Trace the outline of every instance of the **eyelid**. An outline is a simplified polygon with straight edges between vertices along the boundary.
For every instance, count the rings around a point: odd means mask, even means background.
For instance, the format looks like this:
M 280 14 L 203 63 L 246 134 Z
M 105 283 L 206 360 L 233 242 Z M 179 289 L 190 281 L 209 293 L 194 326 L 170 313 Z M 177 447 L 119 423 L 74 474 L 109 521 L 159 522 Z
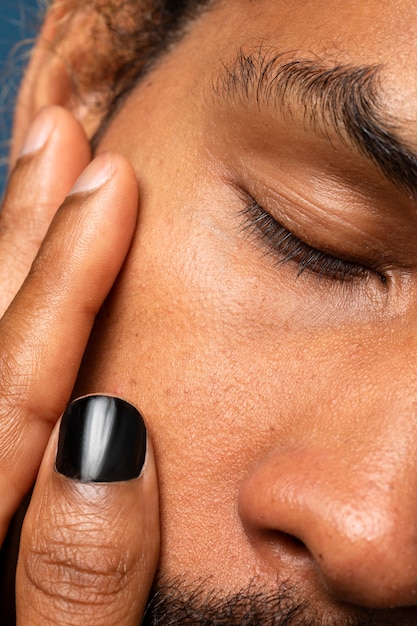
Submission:
M 298 264 L 297 277 L 306 272 L 312 273 L 318 278 L 324 278 L 341 282 L 350 282 L 357 279 L 366 278 L 373 274 L 377 276 L 382 284 L 386 284 L 386 276 L 361 263 L 343 259 L 319 250 L 304 242 L 287 229 L 259 205 L 254 198 L 245 193 L 246 206 L 241 212 L 244 221 L 243 226 L 244 230 L 255 236 L 262 245 L 267 247 L 267 253 L 272 255 L 276 258 L 278 265 L 291 262 Z

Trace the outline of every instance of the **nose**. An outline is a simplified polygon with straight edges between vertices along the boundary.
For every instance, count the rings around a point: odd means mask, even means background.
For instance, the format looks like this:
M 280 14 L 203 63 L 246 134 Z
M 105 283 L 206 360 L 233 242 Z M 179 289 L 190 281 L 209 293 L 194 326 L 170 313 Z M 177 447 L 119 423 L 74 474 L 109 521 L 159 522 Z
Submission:
M 317 444 L 301 445 L 290 448 L 271 450 L 247 476 L 241 486 L 239 496 L 239 513 L 247 535 L 264 561 L 278 573 L 283 563 L 305 569 L 306 559 L 315 582 L 334 599 L 366 607 L 383 608 L 417 605 L 417 491 L 413 453 L 406 443 L 398 454 L 392 455 L 388 441 L 385 445 L 375 446 L 379 453 L 368 453 L 360 446 L 354 447 L 347 453 L 343 444 L 329 449 Z

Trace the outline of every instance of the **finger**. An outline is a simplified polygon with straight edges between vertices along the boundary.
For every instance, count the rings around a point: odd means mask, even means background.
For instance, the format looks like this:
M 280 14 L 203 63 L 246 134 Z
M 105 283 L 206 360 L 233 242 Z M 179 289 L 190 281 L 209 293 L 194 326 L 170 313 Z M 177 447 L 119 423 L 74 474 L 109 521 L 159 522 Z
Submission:
M 14 170 L 11 174 L 0 215 L 0 318 L 22 284 L 27 274 L 54 215 L 76 180 L 91 159 L 89 143 L 81 126 L 69 112 L 59 107 L 50 107 L 41 111 L 35 119 L 26 139 L 21 156 Z
M 78 181 L 74 192 L 60 209 L 54 219 L 26 281 L 0 322 L 0 494 L 0 536 L 2 540 L 10 518 L 33 481 L 53 425 L 64 409 L 71 393 L 94 319 L 116 277 L 128 250 L 136 222 L 137 206 L 137 186 L 134 173 L 128 162 L 120 156 L 107 154 L 99 156 L 87 169 Z
M 17 624 L 23 626 L 73 625 L 106 626 L 139 626 L 157 564 L 159 549 L 159 519 L 157 482 L 152 446 L 147 444 L 143 421 L 135 408 L 120 399 L 103 396 L 90 396 L 74 402 L 64 415 L 61 425 L 56 465 L 61 474 L 53 469 L 57 435 L 55 430 L 45 455 L 22 531 L 16 583 Z

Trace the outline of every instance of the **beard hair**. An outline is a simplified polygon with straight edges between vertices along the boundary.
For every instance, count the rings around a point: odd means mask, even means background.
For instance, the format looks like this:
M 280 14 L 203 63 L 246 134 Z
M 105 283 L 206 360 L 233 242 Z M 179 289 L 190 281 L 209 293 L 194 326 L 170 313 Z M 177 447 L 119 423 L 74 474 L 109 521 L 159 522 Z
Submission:
M 292 587 L 284 582 L 274 593 L 261 591 L 252 582 L 246 589 L 234 594 L 226 595 L 220 591 L 210 591 L 209 580 L 192 585 L 179 578 L 169 581 L 158 580 L 151 593 L 141 626 L 378 626 L 386 626 L 394 624 L 398 626 L 410 626 L 417 623 L 416 612 L 412 609 L 377 610 L 341 605 L 338 618 L 332 610 L 332 615 L 317 614 L 308 602 L 297 602 L 296 598 L 301 595 Z
M 207 581 L 192 585 L 187 584 L 179 579 L 167 582 L 163 581 L 156 584 L 152 591 L 145 614 L 142 626 L 177 626 L 181 625 L 206 626 L 234 625 L 245 626 L 280 626 L 297 624 L 295 620 L 304 608 L 291 601 L 285 585 L 272 597 L 254 589 L 251 584 L 246 591 L 226 596 L 219 591 L 208 591 L 209 585 Z

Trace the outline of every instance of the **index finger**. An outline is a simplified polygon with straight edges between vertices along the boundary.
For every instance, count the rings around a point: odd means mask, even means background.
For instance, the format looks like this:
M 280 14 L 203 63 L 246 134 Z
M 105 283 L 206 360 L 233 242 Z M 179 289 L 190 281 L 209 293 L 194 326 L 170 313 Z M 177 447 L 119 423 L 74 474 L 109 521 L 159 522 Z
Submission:
M 4 536 L 12 515 L 35 479 L 37 470 L 52 428 L 68 402 L 95 317 L 116 279 L 128 251 L 135 228 L 138 208 L 138 191 L 136 177 L 129 163 L 121 156 L 108 154 L 97 157 L 78 180 L 72 193 L 58 211 L 45 238 L 27 279 L 0 322 L 0 491 L 2 495 L 0 503 L 0 541 Z

